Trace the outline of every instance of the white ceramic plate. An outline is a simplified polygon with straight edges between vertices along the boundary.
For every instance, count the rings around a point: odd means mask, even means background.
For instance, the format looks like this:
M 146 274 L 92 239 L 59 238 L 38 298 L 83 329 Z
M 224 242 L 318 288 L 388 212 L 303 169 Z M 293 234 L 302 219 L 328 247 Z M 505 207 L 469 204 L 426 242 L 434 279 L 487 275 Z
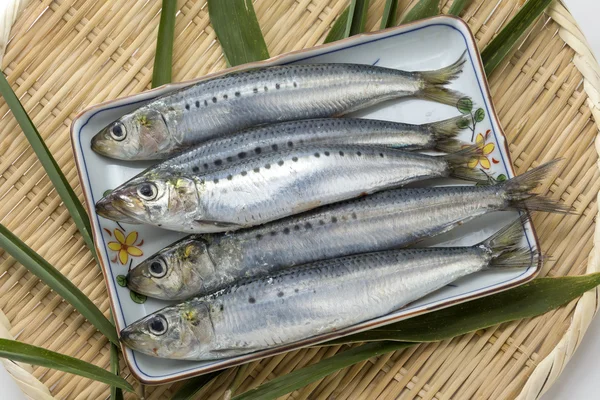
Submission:
M 339 42 L 281 56 L 262 62 L 247 65 L 237 69 L 279 64 L 297 63 L 338 62 L 371 64 L 406 70 L 432 70 L 449 65 L 467 50 L 467 62 L 463 73 L 450 87 L 473 98 L 472 114 L 475 126 L 462 132 L 461 139 L 472 142 L 480 134 L 486 145 L 481 159 L 476 168 L 489 165 L 488 173 L 498 179 L 513 176 L 506 140 L 492 106 L 486 80 L 474 39 L 467 25 L 460 19 L 441 16 L 376 33 L 357 36 Z M 148 226 L 120 224 L 99 217 L 95 212 L 94 204 L 108 190 L 116 187 L 151 164 L 143 162 L 121 162 L 99 156 L 91 150 L 90 140 L 100 129 L 127 112 L 158 96 L 191 83 L 187 82 L 165 86 L 132 96 L 96 105 L 83 112 L 73 121 L 71 134 L 78 170 L 93 228 L 94 240 L 104 273 L 114 317 L 119 330 L 140 318 L 166 305 L 166 302 L 149 299 L 145 300 L 131 294 L 123 284 L 123 278 L 129 267 L 134 267 L 141 261 L 184 235 Z M 141 381 L 148 384 L 159 384 L 181 379 L 234 365 L 389 323 L 512 287 L 532 279 L 540 269 L 538 265 L 526 269 L 505 271 L 485 271 L 462 279 L 394 313 L 334 333 L 312 338 L 282 348 L 254 353 L 246 356 L 207 362 L 193 362 L 157 359 L 125 349 L 125 359 L 133 374 Z M 459 115 L 458 108 L 420 100 L 410 99 L 387 102 L 356 114 L 357 116 L 421 124 Z M 514 217 L 515 213 L 501 212 L 482 217 L 447 234 L 428 240 L 428 244 L 449 245 L 470 245 L 481 241 Z M 538 249 L 534 230 L 529 225 L 524 239 L 531 248 Z M 120 247 L 121 251 L 111 250 Z

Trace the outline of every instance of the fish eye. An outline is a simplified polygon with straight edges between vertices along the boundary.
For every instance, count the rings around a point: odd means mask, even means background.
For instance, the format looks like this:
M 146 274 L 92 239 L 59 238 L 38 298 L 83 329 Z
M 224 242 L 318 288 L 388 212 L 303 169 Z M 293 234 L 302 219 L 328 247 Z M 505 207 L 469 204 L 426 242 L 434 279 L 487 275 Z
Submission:
M 167 267 L 162 259 L 159 259 L 152 261 L 149 266 L 149 271 L 153 278 L 161 278 L 165 276 L 167 271 Z
M 110 129 L 110 135 L 113 139 L 117 141 L 121 141 L 125 139 L 126 135 L 125 127 L 121 123 L 117 122 Z
M 158 314 L 148 321 L 148 329 L 152 334 L 157 335 L 163 335 L 167 330 L 168 329 L 168 325 L 167 321 L 163 315 L 159 314 Z
M 148 182 L 142 184 L 138 187 L 137 192 L 140 197 L 145 200 L 153 200 L 157 197 L 158 191 L 157 187 L 153 184 Z

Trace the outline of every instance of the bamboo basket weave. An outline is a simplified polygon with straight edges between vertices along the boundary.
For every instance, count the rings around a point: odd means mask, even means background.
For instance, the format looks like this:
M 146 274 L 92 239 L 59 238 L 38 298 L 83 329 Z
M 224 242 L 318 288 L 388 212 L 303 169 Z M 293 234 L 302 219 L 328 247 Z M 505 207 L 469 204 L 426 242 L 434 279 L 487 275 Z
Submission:
M 539 214 L 533 217 L 544 252 L 554 260 L 543 268 L 542 276 L 576 275 L 600 270 L 595 220 L 600 179 L 597 149 L 593 145 L 599 129 L 594 120 L 600 121 L 600 70 L 570 14 L 557 2 L 536 23 L 521 45 L 489 79 L 496 108 L 509 140 L 511 153 L 518 173 L 560 156 L 566 160 L 553 178 L 541 189 L 553 198 L 574 206 L 579 215 L 568 216 Z M 33 0 L 17 19 L 2 67 L 76 193 L 82 198 L 68 135 L 71 119 L 82 109 L 98 102 L 139 92 L 150 85 L 161 1 Z M 513 322 L 437 343 L 424 344 L 362 362 L 283 397 L 290 399 L 489 399 L 536 399 L 551 385 L 573 353 L 597 309 L 597 291 L 592 291 L 569 305 L 536 318 Z M 4 102 L 0 100 L 0 220 L 66 275 L 108 315 L 110 305 L 100 272 L 59 198 Z M 0 310 L 0 336 L 11 337 L 88 361 L 106 369 L 109 365 L 109 343 L 81 315 L 5 253 L 0 251 Z M 319 45 L 348 0 L 255 0 L 255 8 L 271 55 Z M 173 81 L 186 80 L 225 68 L 225 62 L 209 21 L 205 0 L 180 0 L 175 35 Z M 109 390 L 106 385 L 45 368 L 25 366 L 2 360 L 24 390 L 32 399 L 106 399 Z M 237 393 L 344 350 L 336 346 L 305 349 L 251 363 Z M 522 0 L 474 0 L 463 13 L 482 49 L 517 11 Z M 230 370 L 204 389 L 197 398 L 220 400 L 236 375 Z M 129 378 L 148 399 L 169 399 L 181 384 L 141 388 Z M 384 0 L 371 0 L 367 29 L 378 29 Z M 398 14 L 404 14 L 416 1 L 400 0 Z M 442 0 L 442 11 L 447 12 L 451 1 Z

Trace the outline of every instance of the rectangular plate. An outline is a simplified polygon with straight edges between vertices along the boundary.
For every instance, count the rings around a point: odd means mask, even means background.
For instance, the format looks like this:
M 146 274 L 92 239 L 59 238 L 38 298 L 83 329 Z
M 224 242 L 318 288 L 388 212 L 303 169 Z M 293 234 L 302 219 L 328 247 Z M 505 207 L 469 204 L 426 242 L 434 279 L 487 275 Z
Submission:
M 140 261 L 185 235 L 144 225 L 119 224 L 99 217 L 95 212 L 94 203 L 102 197 L 105 191 L 116 187 L 151 164 L 147 162 L 122 162 L 99 156 L 91 150 L 90 140 L 100 129 L 124 114 L 163 94 L 198 81 L 236 70 L 272 65 L 294 63 L 362 63 L 407 70 L 434 70 L 448 65 L 457 60 L 463 52 L 467 51 L 467 61 L 463 73 L 450 87 L 473 98 L 472 116 L 476 126 L 461 133 L 461 139 L 472 143 L 480 134 L 485 143 L 485 156 L 475 168 L 490 165 L 488 173 L 498 179 L 514 176 L 506 141 L 492 105 L 488 87 L 475 41 L 467 25 L 461 20 L 453 17 L 441 16 L 371 34 L 360 35 L 331 44 L 283 55 L 264 61 L 230 69 L 190 82 L 167 85 L 135 95 L 96 105 L 84 111 L 72 122 L 71 137 L 79 175 L 92 223 L 95 244 L 108 288 L 112 310 L 119 330 L 140 318 L 165 306 L 166 302 L 140 298 L 131 294 L 124 284 L 123 279 L 129 267 L 135 267 Z M 295 349 L 386 324 L 503 290 L 533 279 L 541 266 L 537 265 L 526 269 L 481 272 L 464 278 L 391 314 L 341 330 L 275 349 L 257 352 L 250 355 L 209 362 L 194 362 L 159 359 L 124 349 L 125 359 L 133 374 L 145 384 L 161 384 L 251 361 L 271 355 Z M 355 116 L 420 124 L 460 115 L 458 108 L 416 99 L 404 99 L 387 102 L 355 114 Z M 427 245 L 472 245 L 486 238 L 515 216 L 515 212 L 498 212 L 480 218 L 448 233 L 426 241 Z M 135 257 L 126 253 L 120 258 L 118 252 L 109 249 L 108 242 L 117 242 L 118 229 L 127 238 L 128 243 L 140 249 L 143 255 Z M 535 250 L 539 247 L 532 226 L 527 225 L 524 243 Z

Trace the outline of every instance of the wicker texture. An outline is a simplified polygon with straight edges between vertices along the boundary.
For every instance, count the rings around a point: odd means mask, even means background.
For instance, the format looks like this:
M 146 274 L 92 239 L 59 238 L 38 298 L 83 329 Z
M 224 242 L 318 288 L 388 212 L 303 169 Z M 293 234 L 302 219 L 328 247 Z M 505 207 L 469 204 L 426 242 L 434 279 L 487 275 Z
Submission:
M 556 5 L 550 13 L 557 21 L 542 18 L 520 48 L 490 77 L 491 89 L 518 173 L 560 156 L 568 160 L 542 190 L 576 208 L 580 216 L 535 215 L 534 219 L 543 249 L 554 261 L 545 265 L 542 275 L 557 276 L 583 274 L 588 267 L 588 257 L 593 251 L 600 175 L 596 166 L 598 158 L 593 142 L 598 132 L 592 110 L 597 113 L 597 65 L 583 54 L 588 50 L 576 31 L 563 9 Z M 149 87 L 161 1 L 33 0 L 16 22 L 2 67 L 72 186 L 81 195 L 67 132 L 73 116 L 84 108 L 97 102 L 139 92 Z M 515 398 L 541 360 L 552 360 L 549 368 L 535 374 L 536 381 L 526 398 L 535 398 L 546 384 L 553 380 L 578 341 L 573 335 L 581 335 L 596 307 L 594 294 L 576 313 L 575 327 L 568 330 L 577 302 L 534 319 L 509 323 L 442 342 L 421 345 L 362 362 L 288 395 L 290 399 L 422 398 L 426 399 Z M 4 103 L 0 101 L 0 220 L 78 285 L 107 314 L 110 306 L 99 270 L 45 174 Z M 9 332 L 19 340 L 58 351 L 109 368 L 108 341 L 66 303 L 10 257 L 0 251 L 0 306 L 12 325 Z M 256 0 L 255 7 L 270 53 L 275 55 L 321 43 L 333 21 L 346 6 L 347 0 Z M 190 79 L 226 67 L 208 18 L 205 0 L 178 2 L 173 77 L 175 81 Z M 247 390 L 267 380 L 332 355 L 343 348 L 336 346 L 300 350 L 249 364 L 239 391 Z M 521 5 L 517 0 L 488 1 L 474 0 L 463 13 L 482 49 Z M 33 367 L 33 375 L 44 383 L 56 398 L 103 398 L 109 394 L 106 385 L 44 368 Z M 205 389 L 199 398 L 221 399 L 236 375 L 231 370 Z M 168 399 L 180 384 L 145 388 L 148 399 Z M 367 28 L 378 28 L 384 0 L 372 0 Z M 416 2 L 400 1 L 399 13 L 403 13 Z M 598 268 L 596 251 L 589 267 Z M 452 1 L 442 1 L 444 12 Z

